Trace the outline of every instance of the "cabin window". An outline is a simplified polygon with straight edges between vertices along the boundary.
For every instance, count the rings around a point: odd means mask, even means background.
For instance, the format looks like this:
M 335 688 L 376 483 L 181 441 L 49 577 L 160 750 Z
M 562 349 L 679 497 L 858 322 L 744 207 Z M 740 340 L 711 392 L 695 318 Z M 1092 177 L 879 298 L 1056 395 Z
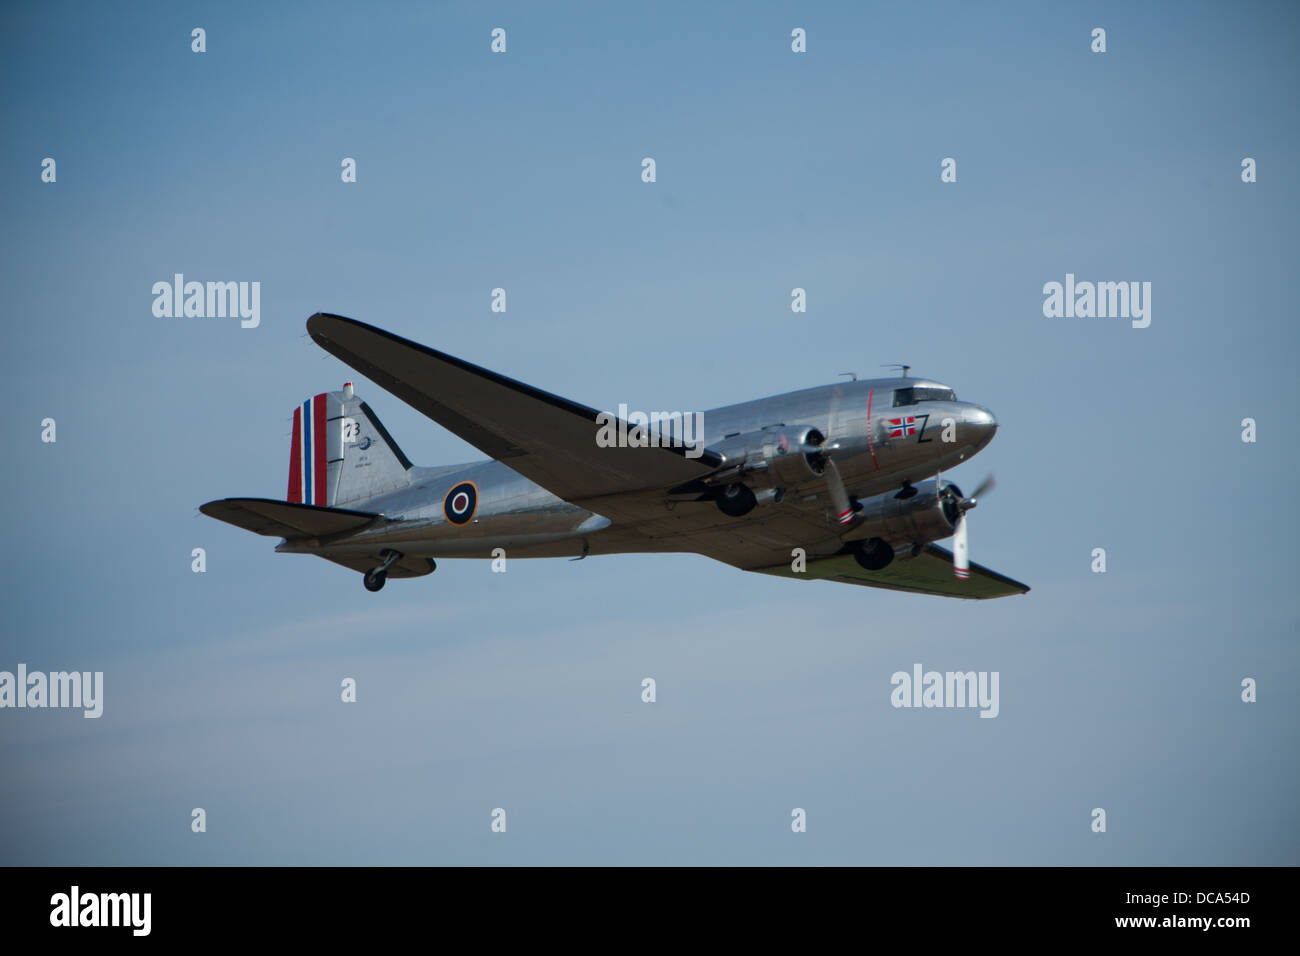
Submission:
M 893 407 L 901 407 L 931 401 L 955 401 L 955 393 L 951 388 L 916 386 L 894 390 Z

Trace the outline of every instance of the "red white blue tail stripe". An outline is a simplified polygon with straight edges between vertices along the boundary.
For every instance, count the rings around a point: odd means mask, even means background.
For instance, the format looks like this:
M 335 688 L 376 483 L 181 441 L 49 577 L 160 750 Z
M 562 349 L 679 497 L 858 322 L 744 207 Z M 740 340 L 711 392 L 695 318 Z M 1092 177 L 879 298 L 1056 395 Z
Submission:
M 326 422 L 326 394 L 322 393 L 306 401 L 294 411 L 287 501 L 322 506 L 327 505 Z

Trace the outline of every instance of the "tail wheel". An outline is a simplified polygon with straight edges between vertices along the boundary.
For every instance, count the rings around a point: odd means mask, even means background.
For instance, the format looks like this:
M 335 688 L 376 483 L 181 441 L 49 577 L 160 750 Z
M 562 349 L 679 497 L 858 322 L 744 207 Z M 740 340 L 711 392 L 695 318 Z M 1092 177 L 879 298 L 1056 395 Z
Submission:
M 739 517 L 746 514 L 756 506 L 756 495 L 743 483 L 728 484 L 718 496 L 716 500 L 719 509 L 725 514 L 732 517 Z

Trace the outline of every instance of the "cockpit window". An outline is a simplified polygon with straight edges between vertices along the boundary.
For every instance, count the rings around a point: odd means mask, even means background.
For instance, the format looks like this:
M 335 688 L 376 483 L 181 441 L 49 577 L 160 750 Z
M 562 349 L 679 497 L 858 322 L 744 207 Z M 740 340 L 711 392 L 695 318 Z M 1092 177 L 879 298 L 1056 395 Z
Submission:
M 894 391 L 893 407 L 898 407 L 912 405 L 929 401 L 955 401 L 955 394 L 953 390 L 945 388 L 917 386 L 898 389 Z

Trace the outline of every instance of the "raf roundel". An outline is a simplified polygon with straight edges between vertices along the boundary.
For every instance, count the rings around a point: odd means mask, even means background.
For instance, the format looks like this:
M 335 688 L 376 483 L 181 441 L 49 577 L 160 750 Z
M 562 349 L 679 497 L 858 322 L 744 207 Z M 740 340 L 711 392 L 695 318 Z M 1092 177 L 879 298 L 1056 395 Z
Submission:
M 477 489 L 474 483 L 468 481 L 459 483 L 451 488 L 444 497 L 443 506 L 444 513 L 448 521 L 456 525 L 463 525 L 468 523 L 472 520 L 477 508 Z

